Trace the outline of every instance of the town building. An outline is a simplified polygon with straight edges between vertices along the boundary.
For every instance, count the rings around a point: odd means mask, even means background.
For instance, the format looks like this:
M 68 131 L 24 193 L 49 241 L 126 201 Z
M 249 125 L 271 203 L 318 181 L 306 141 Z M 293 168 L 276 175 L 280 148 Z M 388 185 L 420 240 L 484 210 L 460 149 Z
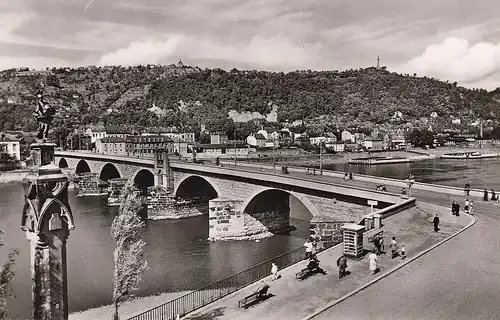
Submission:
M 9 155 L 16 160 L 21 160 L 20 141 L 22 140 L 15 136 L 7 133 L 0 133 L 0 150 L 5 153 Z
M 236 158 L 242 158 L 248 156 L 249 149 L 246 143 L 238 143 L 235 145 L 228 143 L 225 144 L 199 144 L 194 147 L 196 154 L 196 158 L 207 159 L 213 159 L 218 157 L 223 158 L 234 158 L 236 147 Z
M 93 124 L 89 125 L 86 129 L 86 133 L 91 137 L 91 143 L 94 143 L 99 139 L 106 137 L 106 129 L 103 123 L 96 123 L 98 124 Z
M 124 126 L 114 125 L 106 125 L 104 126 L 105 130 L 105 137 L 117 137 L 124 138 L 129 135 L 131 134 L 131 130 Z
M 262 135 L 257 133 L 256 135 L 252 134 L 247 137 L 246 141 L 250 146 L 258 148 L 262 148 L 265 147 L 266 141 L 265 137 Z
M 373 139 L 369 138 L 369 139 L 364 140 L 363 145 L 366 149 L 371 150 L 380 150 L 384 149 L 385 144 L 383 140 L 381 139 Z
M 349 141 L 353 143 L 357 142 L 356 141 L 356 137 L 350 131 L 346 130 L 343 130 L 341 134 L 341 140 L 344 141 Z
M 226 134 L 222 133 L 214 133 L 210 135 L 210 138 L 211 144 L 217 144 L 219 145 L 228 143 L 228 138 Z
M 126 137 L 105 137 L 96 141 L 96 152 L 101 154 L 112 155 L 126 155 Z
M 125 151 L 127 156 L 153 156 L 156 150 L 166 150 L 170 154 L 174 154 L 174 141 L 170 138 L 166 136 L 156 135 L 143 136 L 136 135 L 132 136 L 130 135 L 126 137 L 125 146 Z
M 345 143 L 341 142 L 335 142 L 328 144 L 326 147 L 333 150 L 335 152 L 344 152 L 346 147 Z

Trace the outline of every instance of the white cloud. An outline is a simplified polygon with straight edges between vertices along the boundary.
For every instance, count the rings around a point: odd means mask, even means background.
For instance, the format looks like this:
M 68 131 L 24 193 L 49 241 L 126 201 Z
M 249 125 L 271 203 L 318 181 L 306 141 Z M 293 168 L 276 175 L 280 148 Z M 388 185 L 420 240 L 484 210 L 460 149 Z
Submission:
M 128 65 L 151 64 L 157 63 L 169 56 L 176 50 L 181 40 L 181 36 L 174 36 L 163 42 L 161 41 L 139 41 L 131 42 L 127 48 L 122 48 L 104 55 L 100 57 L 98 64 L 101 65 Z
M 425 75 L 445 80 L 456 81 L 462 83 L 474 83 L 489 77 L 500 72 L 500 43 L 479 42 L 471 45 L 469 41 L 459 38 L 451 37 L 446 39 L 440 44 L 434 44 L 427 47 L 422 55 L 412 59 L 398 69 L 405 72 L 421 75 Z
M 294 44 L 288 38 L 280 36 L 270 38 L 258 36 L 254 37 L 248 42 L 233 42 L 229 43 L 215 42 L 210 39 L 179 35 L 175 35 L 164 41 L 138 41 L 130 43 L 127 48 L 122 48 L 102 56 L 99 60 L 99 65 L 113 64 L 118 65 L 132 65 L 154 63 L 170 60 L 169 57 L 188 57 L 195 60 L 229 61 L 235 67 L 248 66 L 263 67 L 275 69 L 314 68 L 315 58 L 320 48 L 320 44 Z
M 0 56 L 0 70 L 22 67 L 27 67 L 37 69 L 44 69 L 47 67 L 51 68 L 54 67 L 62 67 L 70 65 L 62 59 L 51 58 L 41 57 L 14 57 Z

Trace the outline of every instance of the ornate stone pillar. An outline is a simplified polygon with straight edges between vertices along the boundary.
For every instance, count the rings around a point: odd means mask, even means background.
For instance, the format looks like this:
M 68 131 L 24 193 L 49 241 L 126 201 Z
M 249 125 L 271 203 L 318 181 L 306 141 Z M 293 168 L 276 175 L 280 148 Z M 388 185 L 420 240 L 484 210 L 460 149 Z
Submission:
M 68 319 L 67 266 L 66 259 L 66 242 L 70 233 L 74 228 L 74 222 L 68 201 L 68 179 L 54 163 L 54 143 L 37 143 L 30 146 L 32 150 L 35 168 L 23 181 L 23 185 L 25 193 L 25 203 L 22 214 L 21 229 L 26 232 L 27 239 L 30 241 L 33 318 L 39 320 L 62 320 Z

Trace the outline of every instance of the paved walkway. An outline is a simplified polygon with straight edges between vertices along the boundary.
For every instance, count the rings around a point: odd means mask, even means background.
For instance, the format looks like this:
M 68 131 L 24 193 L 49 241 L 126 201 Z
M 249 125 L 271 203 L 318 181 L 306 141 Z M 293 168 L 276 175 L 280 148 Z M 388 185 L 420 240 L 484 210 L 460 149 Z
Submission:
M 355 295 L 324 311 L 312 319 L 324 320 L 337 319 L 378 320 L 407 319 L 440 320 L 499 319 L 500 309 L 500 278 L 498 274 L 498 266 L 500 266 L 500 257 L 498 250 L 500 243 L 498 228 L 500 224 L 500 203 L 487 203 L 481 202 L 477 209 L 475 225 L 452 240 L 443 244 L 420 258 Z
M 335 262 L 343 250 L 343 246 L 339 245 L 318 255 L 321 262 L 321 267 L 327 271 L 327 275 L 318 274 L 302 281 L 295 280 L 295 273 L 306 267 L 307 262 L 305 261 L 281 271 L 281 279 L 272 282 L 270 278 L 264 280 L 271 285 L 269 292 L 274 296 L 248 309 L 238 309 L 237 301 L 254 292 L 259 283 L 257 283 L 241 290 L 183 317 L 183 319 L 203 320 L 214 319 L 300 319 L 323 307 L 330 302 L 336 300 L 405 261 L 399 258 L 391 259 L 386 255 L 380 256 L 379 260 L 380 274 L 372 276 L 369 270 L 367 258 L 357 261 L 348 261 L 348 267 L 349 275 L 343 279 L 338 280 L 338 269 Z M 421 203 L 416 207 L 405 211 L 389 218 L 384 221 L 386 251 L 390 237 L 395 236 L 400 244 L 405 244 L 408 259 L 453 234 L 472 221 L 470 216 L 462 215 L 458 217 L 452 216 L 447 208 L 440 207 L 429 204 Z M 441 230 L 437 233 L 433 231 L 431 220 L 436 212 L 441 216 Z M 371 244 L 365 244 L 365 249 L 371 249 Z

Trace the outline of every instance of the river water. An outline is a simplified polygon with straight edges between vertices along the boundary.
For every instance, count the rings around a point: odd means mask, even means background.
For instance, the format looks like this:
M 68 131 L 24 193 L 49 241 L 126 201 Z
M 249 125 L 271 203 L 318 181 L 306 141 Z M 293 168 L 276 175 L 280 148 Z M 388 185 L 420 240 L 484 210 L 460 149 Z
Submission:
M 208 216 L 176 220 L 148 221 L 146 227 L 147 257 L 150 268 L 144 275 L 144 282 L 138 294 L 140 296 L 154 295 L 162 292 L 172 292 L 196 289 L 220 279 L 238 272 L 258 263 L 302 246 L 309 231 L 309 213 L 295 210 L 294 217 L 303 220 L 293 219 L 291 224 L 299 228 L 288 235 L 277 235 L 257 242 L 247 241 L 208 242 Z M 70 190 L 70 205 L 74 214 L 76 228 L 70 235 L 67 244 L 69 307 L 71 312 L 84 310 L 98 306 L 111 304 L 113 285 L 113 252 L 115 243 L 110 234 L 110 227 L 117 208 L 107 208 L 105 198 L 93 198 L 75 197 L 75 192 Z M 3 241 L 5 245 L 0 251 L 0 262 L 5 261 L 7 248 L 19 248 L 20 254 L 16 261 L 16 274 L 13 285 L 16 298 L 8 300 L 8 311 L 11 319 L 28 319 L 31 315 L 31 282 L 29 255 L 29 243 L 24 234 L 19 228 L 24 196 L 22 185 L 18 183 L 0 184 L 0 228 L 5 230 Z
M 492 158 L 488 159 L 458 160 L 428 160 L 410 163 L 374 165 L 370 166 L 349 164 L 343 164 L 325 165 L 325 169 L 362 174 L 378 176 L 397 179 L 404 179 L 410 172 L 414 175 L 416 181 L 427 183 L 432 183 L 463 188 L 466 182 L 470 181 L 471 187 L 479 189 L 487 188 L 496 190 L 500 188 L 500 158 Z
M 176 220 L 148 221 L 146 229 L 147 255 L 150 268 L 144 275 L 145 280 L 139 292 L 139 296 L 153 295 L 162 292 L 193 290 L 285 252 L 302 246 L 304 239 L 308 235 L 309 217 L 302 207 L 291 199 L 293 224 L 299 228 L 290 235 L 277 235 L 259 242 L 247 241 L 208 242 L 208 216 Z M 76 229 L 72 231 L 67 245 L 68 259 L 69 306 L 71 312 L 83 310 L 111 303 L 114 242 L 110 234 L 110 227 L 117 208 L 107 208 L 105 198 L 77 198 L 74 191 L 70 190 L 70 204 L 74 214 Z M 401 179 L 411 172 L 418 181 L 461 187 L 469 180 L 473 188 L 500 188 L 500 159 L 479 159 L 475 160 L 437 160 L 412 163 L 371 166 L 350 165 L 346 164 L 330 166 L 329 169 Z M 21 183 L 0 184 L 0 228 L 5 230 L 3 241 L 5 245 L 0 251 L 0 262 L 5 261 L 7 248 L 20 248 L 20 254 L 16 261 L 16 276 L 13 283 L 13 287 L 16 298 L 7 301 L 11 319 L 28 319 L 31 314 L 31 292 L 29 252 L 29 244 L 19 226 L 24 197 Z

